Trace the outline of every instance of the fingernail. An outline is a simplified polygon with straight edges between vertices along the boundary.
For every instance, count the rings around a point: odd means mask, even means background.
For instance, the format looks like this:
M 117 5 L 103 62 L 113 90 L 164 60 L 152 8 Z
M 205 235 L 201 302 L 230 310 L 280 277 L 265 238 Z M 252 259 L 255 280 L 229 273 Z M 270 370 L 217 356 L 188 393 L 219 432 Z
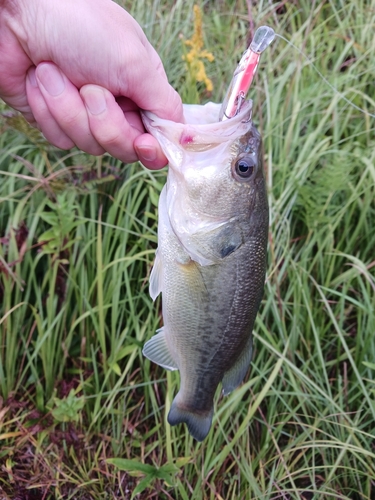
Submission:
M 106 110 L 107 106 L 105 97 L 104 92 L 100 89 L 95 89 L 91 88 L 91 89 L 86 88 L 81 94 L 88 109 L 90 113 L 94 115 L 98 115 Z
M 38 66 L 37 71 L 37 79 L 48 93 L 52 96 L 58 96 L 64 91 L 65 87 L 65 83 L 63 75 L 57 67 L 51 64 L 46 63 Z
M 157 157 L 157 155 L 155 149 L 151 147 L 145 146 L 140 146 L 135 148 L 141 162 L 143 161 L 141 160 L 151 161 L 155 161 Z
M 38 85 L 35 74 L 35 67 L 31 67 L 33 68 L 30 68 L 27 74 L 28 79 L 32 87 L 37 88 L 38 88 Z

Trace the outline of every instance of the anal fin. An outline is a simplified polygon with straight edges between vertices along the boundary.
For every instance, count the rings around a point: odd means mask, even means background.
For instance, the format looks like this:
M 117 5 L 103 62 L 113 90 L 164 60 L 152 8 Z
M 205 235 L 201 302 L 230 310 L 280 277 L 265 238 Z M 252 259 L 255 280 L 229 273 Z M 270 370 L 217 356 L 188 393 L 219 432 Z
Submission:
M 253 346 L 252 334 L 249 338 L 245 347 L 239 358 L 232 368 L 225 373 L 223 378 L 222 383 L 223 394 L 226 395 L 233 391 L 237 387 L 240 385 L 244 378 L 249 367 L 252 355 L 252 344 Z
M 157 331 L 157 334 L 153 336 L 150 340 L 146 342 L 143 348 L 143 355 L 149 359 L 153 362 L 159 365 L 168 370 L 172 371 L 179 369 L 169 349 L 166 339 L 165 330 L 164 327 Z

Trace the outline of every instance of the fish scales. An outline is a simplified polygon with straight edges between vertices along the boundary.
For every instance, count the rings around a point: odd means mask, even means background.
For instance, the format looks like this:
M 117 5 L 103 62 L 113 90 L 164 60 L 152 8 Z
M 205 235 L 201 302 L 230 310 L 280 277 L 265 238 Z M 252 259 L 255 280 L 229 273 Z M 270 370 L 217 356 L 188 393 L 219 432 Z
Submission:
M 159 206 L 158 248 L 150 282 L 150 292 L 154 300 L 161 291 L 164 326 L 144 347 L 144 355 L 168 369 L 178 369 L 180 373 L 180 389 L 172 404 L 168 419 L 170 425 L 186 422 L 189 432 L 198 440 L 203 440 L 209 431 L 213 413 L 213 399 L 218 386 L 222 381 L 224 394 L 228 393 L 241 383 L 250 363 L 252 347 L 252 330 L 262 296 L 265 276 L 268 227 L 268 209 L 266 187 L 263 173 L 260 135 L 250 120 L 251 101 L 247 101 L 239 115 L 225 122 L 218 122 L 219 105 L 185 106 L 186 124 L 177 124 L 160 119 L 149 113 L 145 114 L 144 121 L 147 128 L 158 140 L 169 160 L 168 178 L 160 197 Z

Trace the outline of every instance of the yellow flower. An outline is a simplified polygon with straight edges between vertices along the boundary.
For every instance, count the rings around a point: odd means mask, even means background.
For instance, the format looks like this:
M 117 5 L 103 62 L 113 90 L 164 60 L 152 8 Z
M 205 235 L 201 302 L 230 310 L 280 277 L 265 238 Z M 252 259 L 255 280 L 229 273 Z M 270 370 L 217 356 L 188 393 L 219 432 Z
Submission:
M 191 47 L 190 51 L 182 58 L 187 62 L 189 71 L 192 77 L 198 82 L 202 82 L 205 84 L 207 92 L 212 92 L 213 88 L 212 80 L 207 77 L 204 62 L 204 58 L 211 63 L 214 59 L 213 54 L 204 49 L 202 21 L 202 12 L 198 5 L 194 5 L 194 32 L 192 37 L 184 42 L 187 46 Z

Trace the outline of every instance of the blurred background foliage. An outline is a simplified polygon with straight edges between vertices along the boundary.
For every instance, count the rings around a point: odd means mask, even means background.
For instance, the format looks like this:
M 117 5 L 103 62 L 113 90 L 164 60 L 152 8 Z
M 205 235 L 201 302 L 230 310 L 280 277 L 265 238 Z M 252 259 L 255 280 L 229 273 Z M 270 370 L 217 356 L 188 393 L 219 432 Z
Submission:
M 159 300 L 154 305 L 148 294 L 148 279 L 157 243 L 157 199 L 166 178 L 166 171 L 150 172 L 139 164 L 125 165 L 106 155 L 95 159 L 77 150 L 61 151 L 53 147 L 10 110 L 0 103 L 0 487 L 4 498 L 71 498 L 76 499 L 127 498 L 372 499 L 375 494 L 375 398 L 375 200 L 375 118 L 375 85 L 375 1 L 280 1 L 223 0 L 198 2 L 198 11 L 191 0 L 124 2 L 120 3 L 135 17 L 162 58 L 169 79 L 186 103 L 221 102 L 236 64 L 258 25 L 268 24 L 295 45 L 305 56 L 278 37 L 263 56 L 250 96 L 254 102 L 254 120 L 262 134 L 270 203 L 269 264 L 265 293 L 255 329 L 255 352 L 250 374 L 242 386 L 225 399 L 218 394 L 212 431 L 201 445 L 191 439 L 184 426 L 170 428 L 165 417 L 178 386 L 178 374 L 166 372 L 142 357 L 141 347 L 162 323 Z M 338 90 L 328 86 L 316 69 Z M 352 107 L 342 96 L 365 111 Z M 197 28 L 197 11 L 202 23 Z

